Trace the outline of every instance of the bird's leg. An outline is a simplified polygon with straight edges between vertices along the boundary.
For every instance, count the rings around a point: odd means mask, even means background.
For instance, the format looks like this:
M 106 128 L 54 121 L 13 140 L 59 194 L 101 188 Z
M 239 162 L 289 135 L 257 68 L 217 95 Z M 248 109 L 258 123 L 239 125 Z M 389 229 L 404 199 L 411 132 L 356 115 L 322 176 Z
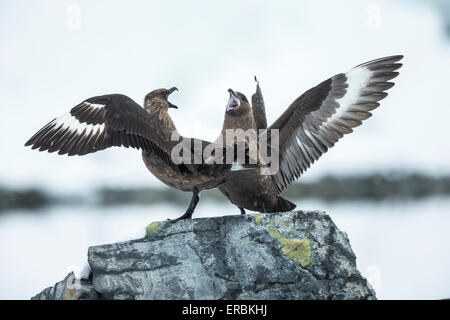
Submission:
M 179 220 L 187 219 L 191 219 L 194 211 L 199 201 L 199 191 L 197 187 L 194 187 L 192 191 L 193 193 L 190 203 L 185 213 L 181 216 L 173 221 L 175 222 Z
M 241 214 L 245 215 L 246 213 L 244 208 L 240 207 L 239 206 L 240 212 Z

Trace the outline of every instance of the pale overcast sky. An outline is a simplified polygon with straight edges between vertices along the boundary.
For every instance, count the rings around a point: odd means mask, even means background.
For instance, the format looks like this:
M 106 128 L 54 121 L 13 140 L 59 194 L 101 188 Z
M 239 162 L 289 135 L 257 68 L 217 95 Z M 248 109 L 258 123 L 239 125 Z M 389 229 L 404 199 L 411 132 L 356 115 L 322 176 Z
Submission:
M 148 1 L 0 1 L 0 94 L 1 98 L 0 137 L 0 185 L 18 186 L 39 185 L 58 190 L 79 190 L 99 186 L 163 186 L 145 169 L 139 151 L 115 148 L 82 157 L 70 157 L 38 152 L 23 147 L 24 142 L 45 124 L 88 97 L 109 93 L 123 93 L 141 103 L 144 95 L 155 88 L 177 86 L 180 90 L 170 98 L 179 108 L 170 112 L 180 133 L 214 141 L 220 131 L 229 88 L 241 91 L 250 97 L 254 89 L 253 74 L 260 79 L 265 99 L 269 123 L 273 122 L 293 100 L 306 90 L 336 73 L 343 72 L 360 63 L 387 55 L 404 54 L 404 64 L 395 86 L 371 119 L 342 140 L 316 163 L 303 177 L 310 179 L 329 173 L 348 174 L 396 169 L 427 171 L 437 174 L 450 171 L 450 125 L 450 104 L 448 99 L 450 66 L 450 48 L 444 32 L 442 17 L 434 8 L 408 1 L 228 1 L 167 1 L 156 3 Z

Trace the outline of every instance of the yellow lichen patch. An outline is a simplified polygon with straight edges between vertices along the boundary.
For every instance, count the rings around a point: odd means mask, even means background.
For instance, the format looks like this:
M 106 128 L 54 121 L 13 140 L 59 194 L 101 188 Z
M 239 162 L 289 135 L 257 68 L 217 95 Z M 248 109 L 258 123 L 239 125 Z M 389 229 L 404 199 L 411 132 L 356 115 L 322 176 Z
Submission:
M 261 214 L 256 214 L 254 215 L 255 219 L 255 223 L 257 224 L 261 224 L 262 220 L 262 218 Z
M 62 299 L 65 300 L 77 300 L 78 298 L 76 293 L 76 289 L 74 288 L 69 289 L 69 288 L 66 287 L 63 292 Z
M 281 251 L 289 257 L 289 258 L 297 260 L 304 269 L 311 265 L 312 261 L 311 254 L 311 249 L 310 240 L 306 237 L 302 239 L 289 239 L 283 236 L 277 229 L 268 227 L 268 229 L 271 236 L 275 238 L 280 241 L 282 247 Z
M 157 235 L 159 231 L 159 227 L 161 226 L 161 222 L 157 221 L 158 222 L 153 222 L 149 224 L 146 228 L 147 237 L 151 237 Z

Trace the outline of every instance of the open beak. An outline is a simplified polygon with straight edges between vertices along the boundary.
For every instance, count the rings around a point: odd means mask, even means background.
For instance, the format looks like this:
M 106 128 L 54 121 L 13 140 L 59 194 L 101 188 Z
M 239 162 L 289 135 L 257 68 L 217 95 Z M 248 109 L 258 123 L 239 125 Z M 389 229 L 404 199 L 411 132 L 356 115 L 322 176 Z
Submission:
M 232 89 L 228 89 L 228 91 L 230 94 L 230 95 L 226 108 L 226 112 L 229 112 L 240 106 L 240 100 Z
M 173 87 L 168 90 L 169 94 L 169 95 L 173 93 L 174 91 L 178 91 L 179 90 L 175 87 Z M 169 106 L 167 107 L 177 109 L 179 108 L 177 106 L 173 104 L 168 101 Z

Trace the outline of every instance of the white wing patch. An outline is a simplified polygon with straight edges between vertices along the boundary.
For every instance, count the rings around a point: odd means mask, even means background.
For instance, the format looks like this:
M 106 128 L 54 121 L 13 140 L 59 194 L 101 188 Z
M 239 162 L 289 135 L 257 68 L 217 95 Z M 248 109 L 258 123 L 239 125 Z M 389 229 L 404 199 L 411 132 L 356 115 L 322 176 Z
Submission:
M 332 117 L 340 118 L 342 115 L 348 108 L 350 106 L 356 103 L 360 97 L 361 93 L 361 89 L 367 86 L 371 77 L 372 73 L 371 71 L 363 67 L 359 67 L 351 70 L 345 74 L 347 81 L 348 86 L 346 92 L 344 96 L 340 98 L 335 100 L 339 105 L 336 114 Z
M 71 132 L 77 131 L 78 134 L 83 134 L 81 133 L 85 132 L 84 135 L 88 135 L 92 131 L 96 132 L 99 128 L 102 133 L 105 127 L 105 124 L 98 124 L 94 125 L 90 124 L 82 123 L 75 117 L 70 114 L 71 113 L 67 113 L 55 119 L 54 121 L 56 124 L 56 128 L 61 127 L 62 131 L 68 128 Z
M 339 74 L 331 78 L 331 87 L 326 98 L 322 102 L 318 109 L 306 115 L 303 122 L 296 126 L 295 134 L 287 141 L 282 154 L 283 158 L 280 162 L 280 170 L 274 175 L 275 187 L 279 193 L 289 184 L 303 173 L 324 153 L 346 134 L 351 133 L 353 128 L 361 125 L 363 121 L 371 116 L 370 111 L 380 106 L 378 102 L 388 95 L 385 92 L 395 84 L 390 81 L 398 75 L 397 69 L 401 67 L 401 63 L 397 63 L 403 56 L 392 56 L 367 62 L 358 66 L 343 74 Z
M 44 151 L 46 150 L 50 152 L 59 151 L 58 154 L 78 155 L 94 152 L 98 150 L 98 145 L 106 135 L 105 123 L 97 123 L 105 121 L 97 115 L 96 124 L 92 124 L 92 119 L 88 120 L 90 116 L 100 112 L 100 109 L 106 107 L 103 105 L 90 103 L 85 101 L 78 106 L 74 108 L 70 112 L 58 117 L 45 126 L 28 141 L 25 145 L 32 145 L 33 150 L 39 148 L 39 151 Z M 74 116 L 72 113 L 81 106 L 85 109 L 78 109 Z
M 91 107 L 95 109 L 99 109 L 105 107 L 105 105 L 100 104 L 90 103 L 86 101 L 84 101 L 83 104 Z

